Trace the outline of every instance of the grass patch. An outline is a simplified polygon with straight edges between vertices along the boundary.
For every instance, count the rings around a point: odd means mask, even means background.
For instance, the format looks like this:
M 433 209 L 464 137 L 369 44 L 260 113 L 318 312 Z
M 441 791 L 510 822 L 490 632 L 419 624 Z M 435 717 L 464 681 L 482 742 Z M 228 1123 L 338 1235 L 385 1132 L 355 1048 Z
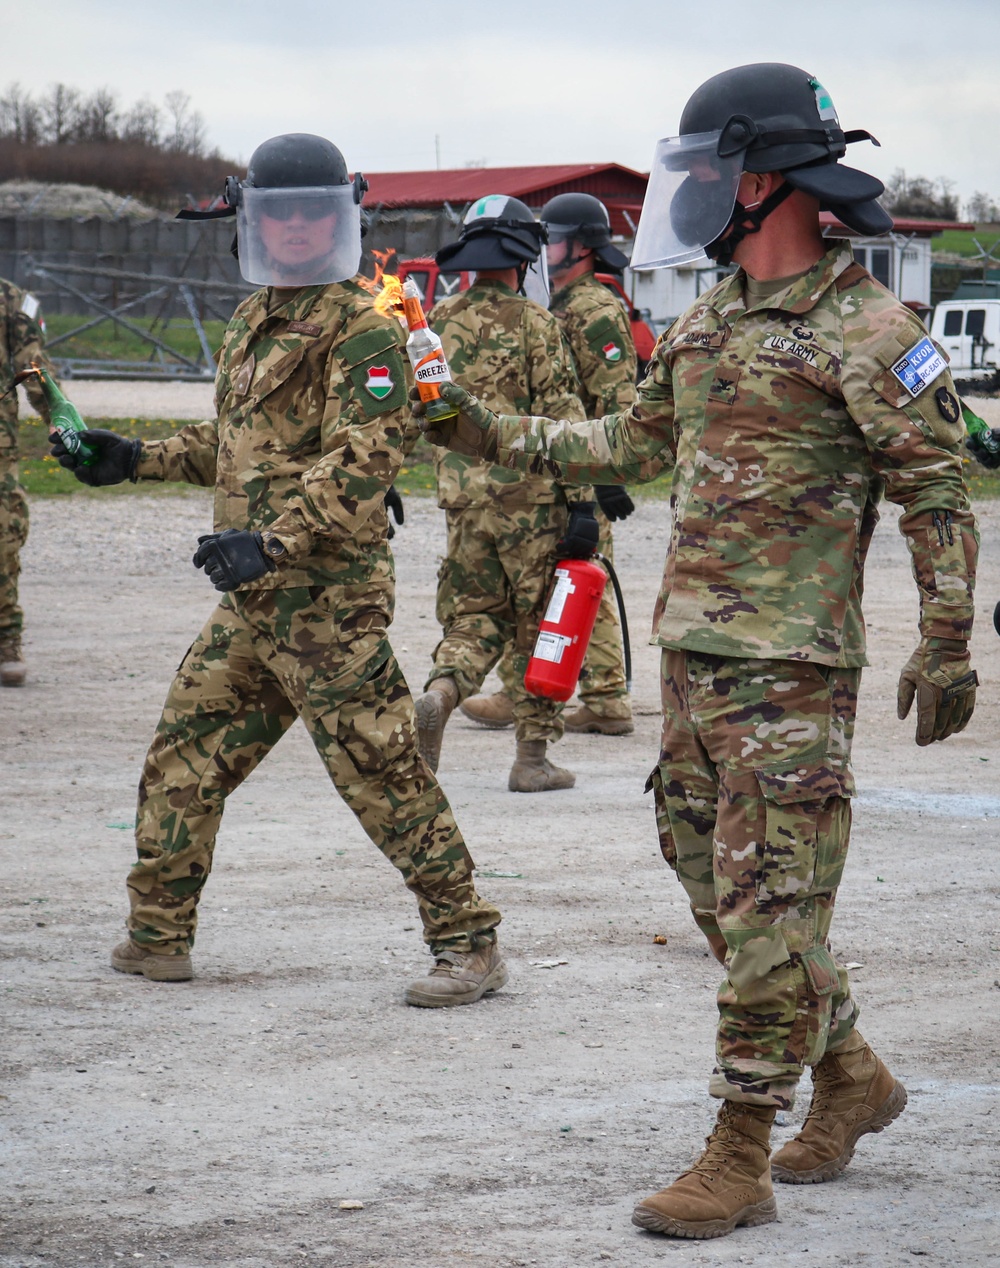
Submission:
M 84 324 L 89 318 L 78 315 L 55 314 L 46 316 L 46 343 L 53 357 L 140 362 L 151 360 L 159 362 L 160 353 L 138 335 L 106 319 L 99 324 L 52 347 L 53 340 Z M 182 356 L 198 362 L 203 360 L 202 348 L 193 324 L 189 319 L 172 318 L 165 324 L 154 318 L 127 316 L 132 324 L 150 333 Z M 207 320 L 202 323 L 210 349 L 214 351 L 221 346 L 226 323 L 219 320 Z
M 988 251 L 1000 242 L 1000 226 L 993 224 L 981 224 L 972 231 L 953 229 L 946 230 L 932 240 L 932 255 L 941 252 L 948 252 L 967 257 L 976 257 L 980 253 L 973 240 L 974 238 Z

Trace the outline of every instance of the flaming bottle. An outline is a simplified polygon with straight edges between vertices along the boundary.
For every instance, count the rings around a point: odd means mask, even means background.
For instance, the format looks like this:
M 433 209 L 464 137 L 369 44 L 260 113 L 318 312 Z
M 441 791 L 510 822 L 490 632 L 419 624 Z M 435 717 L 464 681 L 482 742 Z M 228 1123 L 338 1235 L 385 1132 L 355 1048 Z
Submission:
M 50 435 L 57 436 L 68 453 L 81 454 L 84 465 L 91 465 L 98 455 L 80 438 L 79 433 L 86 430 L 87 426 L 74 405 L 68 400 L 49 373 L 39 365 L 33 363 L 31 367 L 16 376 L 15 383 L 19 383 L 31 377 L 36 377 L 46 400 L 50 416 Z
M 405 345 L 427 421 L 437 423 L 456 418 L 459 410 L 440 398 L 440 384 L 452 381 L 440 338 L 430 329 L 422 308 L 419 291 L 412 278 L 407 278 L 403 285 L 403 304 L 409 335 Z

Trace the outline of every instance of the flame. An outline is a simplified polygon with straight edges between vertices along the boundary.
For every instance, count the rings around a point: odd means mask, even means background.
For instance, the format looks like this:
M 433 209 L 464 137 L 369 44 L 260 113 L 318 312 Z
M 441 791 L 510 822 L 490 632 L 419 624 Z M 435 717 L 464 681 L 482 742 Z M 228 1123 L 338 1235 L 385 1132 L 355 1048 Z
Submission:
M 375 264 L 375 276 L 371 279 L 361 276 L 357 279 L 360 285 L 375 297 L 374 308 L 384 316 L 395 316 L 401 323 L 405 323 L 402 284 L 398 276 L 386 270 L 390 260 L 395 266 L 396 252 L 392 250 L 382 251 L 374 248 L 372 252 Z

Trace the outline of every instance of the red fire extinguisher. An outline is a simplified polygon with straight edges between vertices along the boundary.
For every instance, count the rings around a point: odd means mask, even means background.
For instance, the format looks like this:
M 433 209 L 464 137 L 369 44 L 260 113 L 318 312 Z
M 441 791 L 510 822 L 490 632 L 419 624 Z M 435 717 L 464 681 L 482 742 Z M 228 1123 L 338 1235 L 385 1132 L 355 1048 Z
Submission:
M 553 584 L 545 614 L 541 622 L 534 650 L 527 667 L 524 682 L 527 692 L 559 701 L 568 701 L 575 690 L 608 576 L 604 569 L 590 559 L 571 558 L 557 561 Z

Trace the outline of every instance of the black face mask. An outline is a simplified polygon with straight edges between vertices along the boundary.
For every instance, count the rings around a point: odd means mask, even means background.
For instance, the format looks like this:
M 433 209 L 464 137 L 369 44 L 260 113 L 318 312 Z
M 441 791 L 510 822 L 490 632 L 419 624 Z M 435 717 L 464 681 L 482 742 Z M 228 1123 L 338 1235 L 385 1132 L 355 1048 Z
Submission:
M 726 266 L 732 263 L 735 250 L 745 238 L 759 231 L 765 218 L 795 191 L 790 184 L 784 182 L 754 209 L 748 209 L 737 201 L 726 229 L 715 239 L 705 247 L 705 253 L 718 264 Z

